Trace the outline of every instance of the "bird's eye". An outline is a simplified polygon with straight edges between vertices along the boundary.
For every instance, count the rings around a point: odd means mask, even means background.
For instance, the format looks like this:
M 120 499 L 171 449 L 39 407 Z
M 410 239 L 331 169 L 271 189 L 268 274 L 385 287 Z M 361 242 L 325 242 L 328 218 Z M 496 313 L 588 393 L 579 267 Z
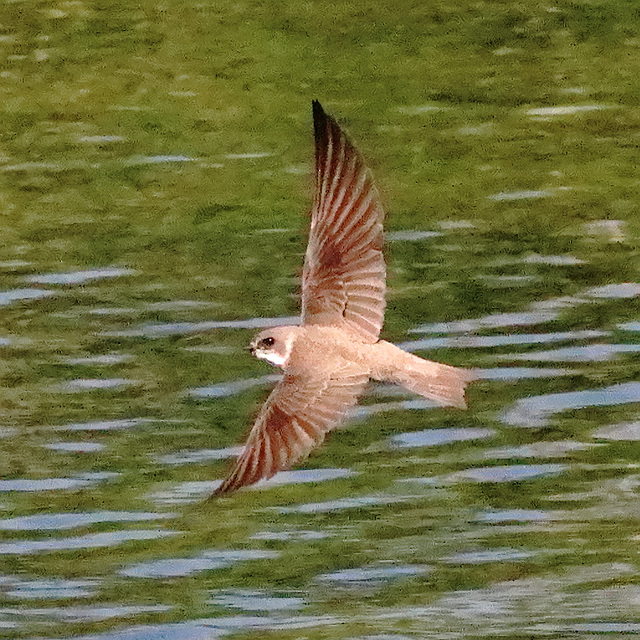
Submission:
M 261 345 L 264 347 L 268 347 L 266 348 L 273 346 L 275 342 L 275 339 L 271 337 L 268 337 L 261 340 Z

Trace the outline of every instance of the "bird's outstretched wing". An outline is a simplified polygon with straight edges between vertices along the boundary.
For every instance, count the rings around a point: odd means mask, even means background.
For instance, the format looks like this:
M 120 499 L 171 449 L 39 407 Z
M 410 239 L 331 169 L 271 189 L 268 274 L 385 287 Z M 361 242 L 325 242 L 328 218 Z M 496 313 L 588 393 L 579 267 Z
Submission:
M 368 373 L 358 366 L 345 362 L 344 366 L 332 372 L 323 378 L 316 378 L 286 375 L 276 386 L 262 408 L 251 430 L 244 448 L 229 475 L 215 491 L 214 496 L 223 495 L 272 476 L 279 471 L 290 468 L 293 464 L 306 457 L 312 448 L 322 443 L 327 432 L 336 426 L 355 403 L 368 379 Z
M 313 101 L 313 110 L 316 152 L 316 187 L 309 239 L 303 273 L 302 298 L 302 320 L 304 324 L 326 324 L 346 326 L 367 342 L 376 342 L 382 326 L 384 316 L 386 271 L 383 253 L 383 211 L 378 193 L 369 171 L 360 155 L 332 117 L 328 116 L 318 102 Z

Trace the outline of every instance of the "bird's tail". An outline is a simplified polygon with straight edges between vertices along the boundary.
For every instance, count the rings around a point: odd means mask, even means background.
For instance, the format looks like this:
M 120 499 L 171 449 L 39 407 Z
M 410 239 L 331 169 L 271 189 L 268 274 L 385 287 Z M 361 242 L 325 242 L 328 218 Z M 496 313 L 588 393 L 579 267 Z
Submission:
M 477 377 L 472 370 L 464 369 L 424 359 L 404 351 L 390 343 L 385 343 L 394 349 L 392 361 L 394 366 L 388 368 L 380 378 L 387 380 L 434 401 L 441 406 L 451 406 L 461 408 L 466 408 L 465 389 L 467 384 Z

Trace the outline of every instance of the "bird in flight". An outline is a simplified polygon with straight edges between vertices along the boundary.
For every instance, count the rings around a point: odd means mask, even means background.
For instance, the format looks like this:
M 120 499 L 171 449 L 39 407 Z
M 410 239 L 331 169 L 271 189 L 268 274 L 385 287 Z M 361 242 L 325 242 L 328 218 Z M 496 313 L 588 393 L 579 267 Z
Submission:
M 302 308 L 300 325 L 267 329 L 256 336 L 249 348 L 253 355 L 283 370 L 284 376 L 272 391 L 258 415 L 242 451 L 228 475 L 215 491 L 214 496 L 224 495 L 272 476 L 307 457 L 312 449 L 322 443 L 327 433 L 339 424 L 354 405 L 370 379 L 396 383 L 441 405 L 465 408 L 465 386 L 474 377 L 470 371 L 423 359 L 379 338 L 385 311 L 386 270 L 383 252 L 383 209 L 370 172 L 359 153 L 334 119 L 326 114 L 319 102 L 313 101 L 313 114 L 315 141 L 315 195 L 302 278 Z

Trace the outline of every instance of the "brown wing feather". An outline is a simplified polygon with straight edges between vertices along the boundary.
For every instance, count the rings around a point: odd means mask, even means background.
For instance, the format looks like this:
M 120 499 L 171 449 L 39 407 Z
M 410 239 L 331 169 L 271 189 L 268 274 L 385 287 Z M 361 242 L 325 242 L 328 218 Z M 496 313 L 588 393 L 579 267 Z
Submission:
M 368 373 L 352 365 L 346 363 L 344 368 L 333 372 L 332 378 L 314 379 L 287 375 L 278 383 L 262 408 L 252 428 L 244 448 L 228 476 L 216 490 L 214 496 L 230 493 L 240 488 L 270 477 L 279 471 L 286 469 L 307 456 L 312 448 L 322 443 L 327 432 L 336 426 L 344 417 L 349 408 L 354 405 L 368 379 Z
M 303 274 L 302 319 L 304 324 L 345 324 L 367 342 L 377 341 L 384 319 L 386 270 L 383 254 L 383 209 L 370 173 L 359 153 L 331 117 L 326 114 L 318 102 L 314 100 L 313 108 L 316 149 L 316 192 Z

